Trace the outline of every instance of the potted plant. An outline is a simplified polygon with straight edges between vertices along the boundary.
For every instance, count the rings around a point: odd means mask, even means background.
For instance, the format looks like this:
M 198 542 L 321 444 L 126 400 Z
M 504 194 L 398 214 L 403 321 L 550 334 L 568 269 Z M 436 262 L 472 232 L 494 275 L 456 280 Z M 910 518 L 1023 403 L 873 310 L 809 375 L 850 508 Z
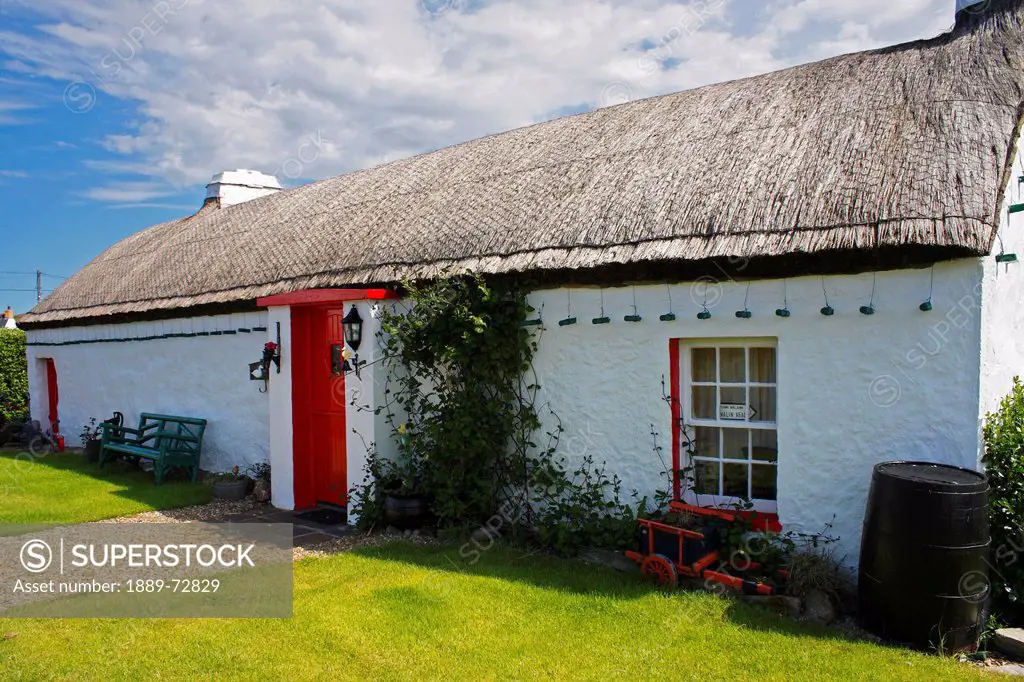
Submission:
M 264 372 L 264 376 L 269 376 L 271 362 L 279 366 L 280 358 L 278 344 L 272 341 L 265 342 L 262 358 L 261 360 Z
M 254 501 L 260 503 L 268 503 L 271 499 L 271 465 L 268 463 L 259 463 L 250 466 L 247 472 L 248 477 L 254 482 L 253 491 Z
M 86 425 L 81 428 L 80 439 L 82 443 L 85 457 L 88 462 L 96 462 L 99 460 L 102 432 L 102 428 L 98 425 L 95 417 L 91 417 Z
M 244 499 L 247 493 L 250 480 L 246 475 L 240 473 L 239 467 L 236 466 L 229 472 L 218 474 L 213 478 L 212 490 L 214 497 L 218 499 L 233 500 L 239 500 Z
M 406 425 L 402 424 L 395 430 L 398 437 L 399 453 L 397 461 L 391 462 L 382 462 L 380 488 L 384 495 L 384 518 L 389 525 L 405 530 L 417 529 L 426 524 L 428 517 L 428 508 L 422 484 L 421 462 L 410 447 L 410 440 Z

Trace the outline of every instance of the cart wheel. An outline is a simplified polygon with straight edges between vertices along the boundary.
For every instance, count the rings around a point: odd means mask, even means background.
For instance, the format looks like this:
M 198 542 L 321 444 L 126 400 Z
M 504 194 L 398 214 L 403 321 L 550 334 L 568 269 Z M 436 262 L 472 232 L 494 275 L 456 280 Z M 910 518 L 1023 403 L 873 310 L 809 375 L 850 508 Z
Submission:
M 28 450 L 33 456 L 42 457 L 53 453 L 54 449 L 52 445 L 42 436 L 35 436 L 28 442 Z
M 678 575 L 676 567 L 665 555 L 653 554 L 644 558 L 641 567 L 641 573 L 647 578 L 653 581 L 661 587 L 668 589 L 674 588 L 677 583 Z

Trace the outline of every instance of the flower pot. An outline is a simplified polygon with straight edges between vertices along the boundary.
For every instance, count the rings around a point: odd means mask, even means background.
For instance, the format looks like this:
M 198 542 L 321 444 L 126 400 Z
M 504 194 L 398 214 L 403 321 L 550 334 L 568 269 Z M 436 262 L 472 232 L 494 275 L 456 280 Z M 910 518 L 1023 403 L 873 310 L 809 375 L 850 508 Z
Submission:
M 87 462 L 93 463 L 98 462 L 101 448 L 101 440 L 87 440 L 84 444 L 84 455 Z
M 413 530 L 421 528 L 427 521 L 427 509 L 425 501 L 421 498 L 416 496 L 402 496 L 389 494 L 385 496 L 384 509 L 385 520 L 390 525 L 402 530 Z
M 218 499 L 233 500 L 240 500 L 245 498 L 248 490 L 249 480 L 244 478 L 233 480 L 225 480 L 214 483 L 212 487 L 213 496 Z

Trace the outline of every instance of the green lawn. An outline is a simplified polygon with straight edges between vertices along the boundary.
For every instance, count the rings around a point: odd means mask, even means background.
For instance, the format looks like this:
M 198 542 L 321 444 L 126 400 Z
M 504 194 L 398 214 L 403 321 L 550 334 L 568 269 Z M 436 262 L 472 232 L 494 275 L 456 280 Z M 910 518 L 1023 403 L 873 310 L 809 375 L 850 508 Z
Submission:
M 326 558 L 308 559 L 295 565 L 294 618 L 277 620 L 202 620 L 0 619 L 0 678 L 7 680 L 262 679 L 651 679 L 666 680 L 979 679 L 976 670 L 948 659 L 843 639 L 832 631 L 807 626 L 707 593 L 662 594 L 631 577 L 575 562 L 534 556 L 512 549 L 492 548 L 474 562 L 458 546 L 420 547 L 399 543 Z M 148 476 L 123 471 L 102 476 L 74 455 L 54 456 L 18 468 L 11 455 L 0 455 L 0 485 L 10 486 L 0 500 L 0 520 L 68 523 L 205 500 L 205 488 L 179 483 L 156 487 Z
M 175 479 L 156 487 L 153 475 L 142 472 L 135 467 L 119 463 L 109 464 L 101 471 L 96 464 L 86 463 L 82 455 L 75 453 L 51 454 L 39 457 L 8 450 L 0 451 L 0 523 L 62 523 L 92 521 L 160 509 L 174 508 L 203 503 L 209 500 L 209 487 Z
M 803 626 L 769 613 L 705 593 L 664 595 L 622 575 L 572 562 L 522 555 L 514 550 L 492 549 L 473 565 L 461 559 L 458 547 L 426 548 L 398 544 L 325 558 L 308 559 L 296 565 L 295 616 L 287 620 L 0 620 L 0 632 L 15 636 L 0 641 L 0 667 L 6 680 L 241 679 L 656 679 L 665 680 L 978 679 L 975 670 L 951 660 L 845 640 L 826 630 Z

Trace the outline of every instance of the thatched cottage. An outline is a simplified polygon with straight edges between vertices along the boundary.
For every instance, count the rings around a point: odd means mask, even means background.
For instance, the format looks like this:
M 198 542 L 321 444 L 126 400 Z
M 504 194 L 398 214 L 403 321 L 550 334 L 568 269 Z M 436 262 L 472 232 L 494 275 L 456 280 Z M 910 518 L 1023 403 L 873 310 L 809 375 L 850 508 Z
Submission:
M 1020 147 L 1024 102 L 1024 0 L 959 1 L 955 29 L 935 38 L 829 59 L 772 73 L 566 117 L 282 192 L 271 177 L 241 172 L 218 175 L 198 213 L 144 230 L 107 249 L 19 321 L 28 332 L 33 417 L 73 433 L 92 416 L 148 411 L 208 418 L 204 467 L 213 471 L 268 458 L 273 466 L 273 503 L 283 509 L 346 502 L 346 490 L 362 475 L 366 441 L 388 442 L 383 418 L 349 404 L 380 401 L 382 365 L 370 363 L 358 377 L 335 373 L 343 319 L 355 309 L 363 320 L 361 360 L 376 359 L 375 312 L 402 278 L 471 270 L 497 277 L 527 273 L 540 284 L 530 297 L 544 323 L 536 365 L 544 395 L 565 424 L 564 452 L 607 461 L 629 488 L 647 492 L 663 485 L 664 467 L 652 449 L 652 427 L 683 464 L 689 440 L 697 482 L 678 491 L 693 502 L 712 506 L 746 496 L 788 528 L 817 529 L 833 518 L 849 562 L 854 564 L 872 465 L 885 459 L 916 459 L 979 467 L 981 420 L 1024 369 L 1024 279 Z M 247 375 L 268 341 L 280 342 L 281 370 L 271 369 L 268 391 Z

